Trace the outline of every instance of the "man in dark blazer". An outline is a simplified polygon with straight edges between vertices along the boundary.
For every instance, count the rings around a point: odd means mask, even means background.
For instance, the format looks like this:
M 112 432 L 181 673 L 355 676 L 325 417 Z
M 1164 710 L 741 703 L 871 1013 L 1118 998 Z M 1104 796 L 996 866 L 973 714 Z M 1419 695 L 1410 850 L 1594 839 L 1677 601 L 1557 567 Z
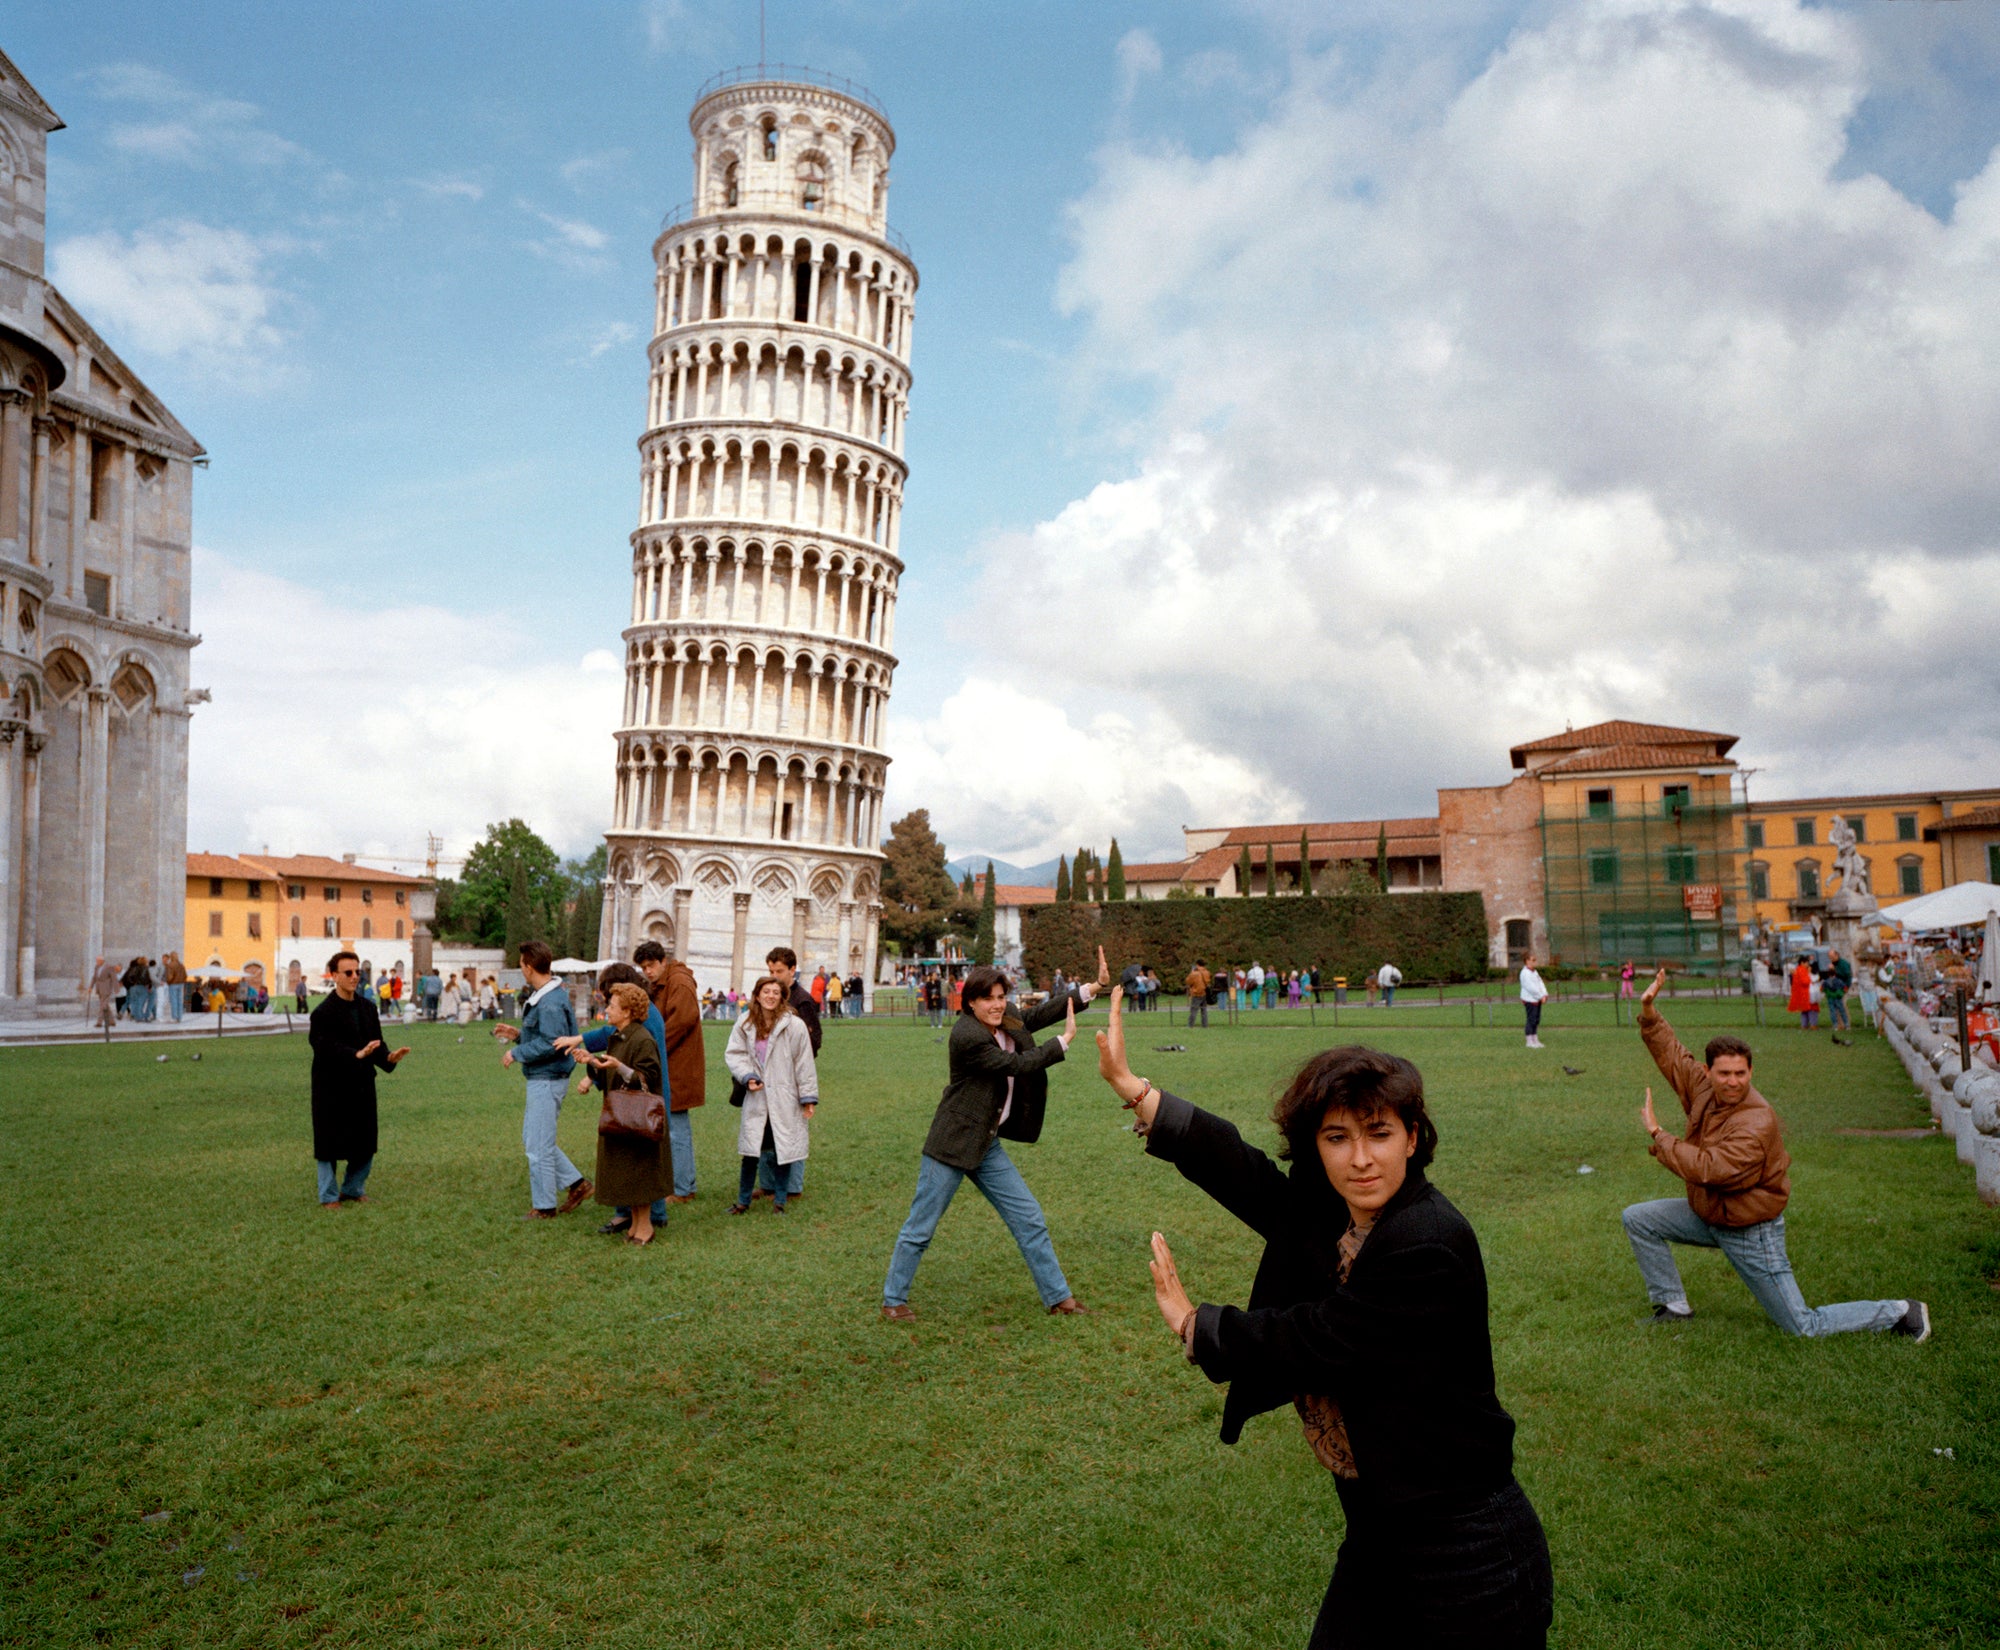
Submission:
M 359 995 L 361 964 L 355 952 L 341 951 L 328 962 L 335 987 L 312 1012 L 309 1024 L 312 1120 L 320 1205 L 325 1209 L 366 1201 L 365 1188 L 378 1142 L 376 1071 L 392 1072 L 411 1049 L 387 1050 L 376 1006 Z M 340 1162 L 348 1164 L 344 1179 L 339 1174 Z
M 1012 1012 L 1005 973 L 989 965 L 972 968 L 963 984 L 960 1015 L 948 1039 L 949 1077 L 924 1144 L 911 1211 L 897 1237 L 885 1285 L 882 1316 L 896 1322 L 915 1318 L 907 1298 L 922 1256 L 962 1181 L 969 1177 L 1004 1220 L 1021 1251 L 1044 1305 L 1054 1314 L 1078 1314 L 1087 1310 L 1076 1301 L 1056 1258 L 1043 1210 L 1002 1145 L 1003 1139 L 1031 1143 L 1040 1137 L 1046 1107 L 1049 1067 L 1063 1060 L 1076 1031 L 1075 1013 L 1110 983 L 1101 948 L 1099 980 L 1055 995 L 1024 1016 Z M 1036 1046 L 1033 1033 L 1061 1021 L 1064 1029 L 1048 1043 Z

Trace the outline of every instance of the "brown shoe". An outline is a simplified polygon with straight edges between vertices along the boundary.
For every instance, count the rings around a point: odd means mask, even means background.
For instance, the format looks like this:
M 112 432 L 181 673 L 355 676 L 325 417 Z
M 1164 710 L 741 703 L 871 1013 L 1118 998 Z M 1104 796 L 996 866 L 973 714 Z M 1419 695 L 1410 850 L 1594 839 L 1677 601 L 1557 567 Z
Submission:
M 532 1208 L 520 1217 L 523 1221 L 535 1221 L 552 1220 L 557 1218 L 558 1211 Z
M 333 1211 L 338 1209 L 340 1205 L 338 1200 L 326 1200 L 321 1203 L 320 1207 L 325 1211 Z
M 556 1214 L 565 1214 L 572 1211 L 593 1195 L 595 1189 L 593 1183 L 586 1177 L 572 1184 L 568 1190 L 564 1200 L 557 1210 Z
M 670 1204 L 687 1204 L 695 1200 L 696 1194 L 670 1194 L 666 1200 Z
M 913 1308 L 907 1304 L 885 1304 L 881 1309 L 881 1316 L 886 1320 L 897 1322 L 913 1321 L 917 1316 Z
M 1088 1315 L 1088 1310 L 1072 1296 L 1050 1307 L 1049 1311 L 1051 1315 Z

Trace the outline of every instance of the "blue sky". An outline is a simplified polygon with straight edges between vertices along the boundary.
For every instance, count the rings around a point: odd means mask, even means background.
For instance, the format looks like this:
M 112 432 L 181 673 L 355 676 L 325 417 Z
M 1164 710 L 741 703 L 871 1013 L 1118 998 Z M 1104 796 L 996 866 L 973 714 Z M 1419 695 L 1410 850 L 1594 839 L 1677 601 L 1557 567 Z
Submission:
M 1027 860 L 1117 831 L 1133 854 L 1171 851 L 1183 822 L 1429 811 L 1434 786 L 1503 779 L 1506 744 L 1606 714 L 1729 727 L 1777 790 L 1995 781 L 1996 735 L 1937 726 L 1939 696 L 1992 709 L 1996 676 L 1975 615 L 2000 587 L 1988 472 L 2000 417 L 1987 168 L 2000 128 L 2000 31 L 1983 7 L 1651 1 L 1593 5 L 818 5 L 771 4 L 768 55 L 859 79 L 885 103 L 898 133 L 889 211 L 921 266 L 891 807 L 932 806 L 953 848 Z M 196 722 L 191 847 L 393 852 L 519 812 L 571 850 L 602 829 L 633 516 L 653 233 L 690 188 L 686 110 L 709 73 L 757 57 L 755 5 L 136 6 L 17 9 L 2 44 L 69 124 L 49 146 L 52 272 L 212 453 L 197 489 L 197 678 L 217 691 Z M 291 733 L 347 704 L 352 737 L 315 750 Z

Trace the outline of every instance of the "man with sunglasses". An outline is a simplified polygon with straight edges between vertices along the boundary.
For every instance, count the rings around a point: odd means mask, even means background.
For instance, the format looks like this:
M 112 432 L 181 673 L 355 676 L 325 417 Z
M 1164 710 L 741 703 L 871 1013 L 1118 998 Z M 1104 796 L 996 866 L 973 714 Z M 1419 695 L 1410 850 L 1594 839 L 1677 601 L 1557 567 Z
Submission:
M 376 1070 L 391 1072 L 410 1051 L 409 1047 L 386 1051 L 377 1006 L 360 995 L 361 971 L 359 956 L 349 950 L 334 954 L 327 966 L 335 988 L 310 1015 L 309 1043 L 312 1050 L 311 1106 L 321 1208 L 331 1211 L 344 1203 L 368 1201 L 364 1191 L 378 1143 Z M 338 1173 L 342 1161 L 348 1165 L 344 1180 Z

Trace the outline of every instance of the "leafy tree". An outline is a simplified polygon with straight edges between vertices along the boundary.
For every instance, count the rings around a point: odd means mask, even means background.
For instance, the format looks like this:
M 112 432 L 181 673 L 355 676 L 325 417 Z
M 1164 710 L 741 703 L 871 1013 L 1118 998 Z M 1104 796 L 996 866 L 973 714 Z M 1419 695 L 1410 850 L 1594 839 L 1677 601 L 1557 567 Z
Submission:
M 1127 898 L 1124 864 L 1117 839 L 1112 837 L 1106 868 L 1106 898 L 1112 901 L 1123 901 Z
M 949 926 L 952 908 L 961 890 L 953 883 L 946 865 L 945 848 L 933 831 L 927 809 L 917 809 L 892 824 L 883 848 L 886 860 L 882 878 L 883 911 L 880 931 L 909 955 L 927 955 Z
M 1265 848 L 1266 897 L 1276 897 L 1279 891 L 1275 859 L 1275 848 L 1272 842 L 1266 841 Z
M 994 864 L 989 860 L 986 867 L 972 952 L 973 962 L 978 965 L 990 965 L 994 959 L 996 940 L 997 902 Z
M 1060 903 L 1069 903 L 1072 897 L 1068 860 L 1059 856 L 1058 868 L 1055 884 L 1055 900 Z
M 516 818 L 490 825 L 484 838 L 470 851 L 457 881 L 440 883 L 435 934 L 448 943 L 500 946 L 507 944 L 508 911 L 517 861 L 524 874 L 527 906 L 517 940 L 533 936 L 524 931 L 533 922 L 532 911 L 567 893 L 557 852 L 522 820 Z
M 970 899 L 974 892 L 974 877 L 972 872 L 968 869 L 964 874 L 960 887 L 960 893 L 965 899 Z
M 1299 886 L 1302 895 L 1310 897 L 1314 894 L 1313 876 L 1309 843 L 1306 831 L 1302 828 L 1300 844 L 1300 863 Z
M 1389 888 L 1390 882 L 1386 828 L 1386 821 L 1378 827 L 1378 837 L 1375 860 L 1375 877 L 1379 891 L 1386 892 Z
M 1237 870 L 1238 892 L 1240 897 L 1249 897 L 1251 893 L 1253 874 L 1252 860 L 1249 846 L 1246 842 L 1242 847 Z

